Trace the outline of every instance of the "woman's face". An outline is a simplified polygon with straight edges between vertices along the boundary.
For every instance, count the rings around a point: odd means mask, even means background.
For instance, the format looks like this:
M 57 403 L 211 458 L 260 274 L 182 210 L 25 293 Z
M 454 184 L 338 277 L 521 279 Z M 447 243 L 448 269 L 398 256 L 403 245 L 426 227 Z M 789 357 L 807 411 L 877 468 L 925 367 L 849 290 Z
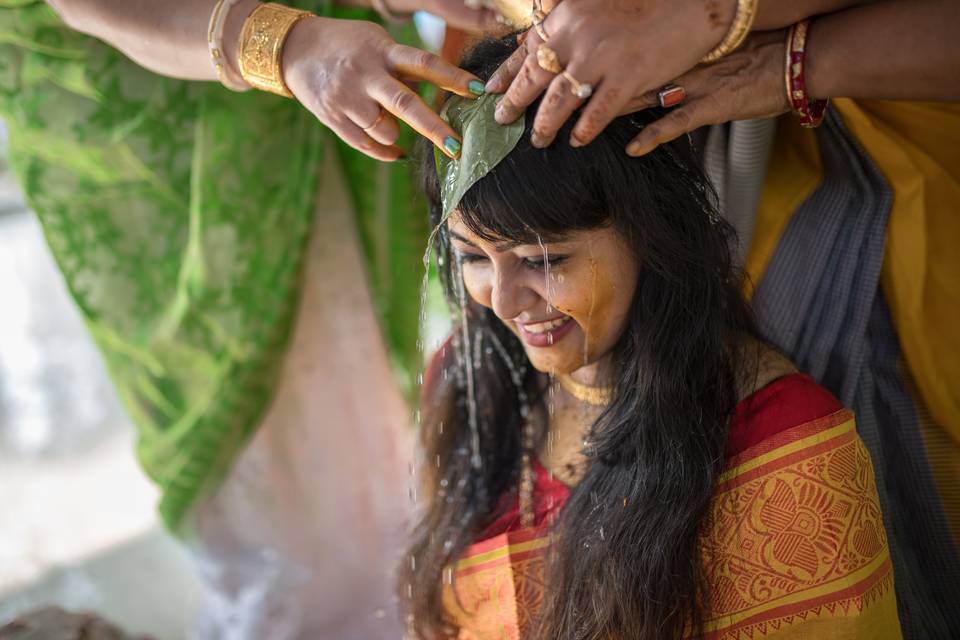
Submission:
M 489 242 L 473 234 L 454 211 L 447 221 L 455 258 L 463 260 L 463 274 L 466 291 L 474 301 L 492 310 L 521 341 L 533 366 L 540 371 L 550 373 L 571 373 L 601 360 L 612 348 L 626 328 L 628 313 L 637 283 L 638 268 L 632 252 L 618 233 L 611 228 L 572 232 L 560 242 L 545 244 L 516 244 L 509 241 Z

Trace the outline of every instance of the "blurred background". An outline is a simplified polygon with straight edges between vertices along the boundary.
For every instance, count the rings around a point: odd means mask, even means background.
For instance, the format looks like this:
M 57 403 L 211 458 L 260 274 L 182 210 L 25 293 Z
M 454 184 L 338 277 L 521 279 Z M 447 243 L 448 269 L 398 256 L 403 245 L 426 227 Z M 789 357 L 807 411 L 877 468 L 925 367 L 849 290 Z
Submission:
M 200 610 L 201 586 L 193 574 L 187 552 L 162 528 L 155 511 L 158 493 L 142 471 L 135 457 L 135 434 L 112 387 L 99 354 L 53 260 L 39 223 L 24 201 L 7 159 L 7 131 L 0 119 L 0 506 L 0 628 L 24 613 L 51 606 L 99 614 L 130 634 L 147 634 L 157 640 L 185 639 Z M 441 296 L 431 295 L 425 333 L 432 345 L 449 331 L 449 321 Z M 420 11 L 414 19 L 427 48 L 437 52 L 442 44 L 446 25 L 441 20 Z
M 160 526 L 155 511 L 157 492 L 141 471 L 134 454 L 134 433 L 116 397 L 98 353 L 52 259 L 38 222 L 26 206 L 7 162 L 5 129 L 0 121 L 0 506 L 0 627 L 26 611 L 50 605 L 99 613 L 131 633 L 147 633 L 160 640 L 185 638 L 199 600 L 199 586 L 191 575 L 185 553 Z

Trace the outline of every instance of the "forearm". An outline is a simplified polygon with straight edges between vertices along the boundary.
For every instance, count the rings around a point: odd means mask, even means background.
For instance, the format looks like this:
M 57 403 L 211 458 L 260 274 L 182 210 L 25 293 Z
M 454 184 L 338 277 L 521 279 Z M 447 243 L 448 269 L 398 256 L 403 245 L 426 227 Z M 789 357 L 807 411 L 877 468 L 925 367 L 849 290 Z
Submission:
M 960 39 L 956 36 L 960 23 L 960 4 L 953 0 L 889 0 L 816 19 L 812 24 L 807 44 L 807 86 L 812 97 L 845 97 L 865 99 L 916 100 L 960 100 Z
M 786 27 L 809 17 L 826 14 L 846 9 L 858 5 L 875 1 L 873 0 L 759 0 L 757 14 L 753 29 L 757 31 L 775 30 Z
M 209 19 L 216 0 L 47 0 L 71 28 L 100 39 L 123 52 L 141 66 L 163 75 L 191 80 L 216 80 L 216 74 L 211 63 L 207 42 Z M 224 43 L 229 57 L 234 54 L 243 19 L 256 6 L 256 0 L 241 0 L 231 12 L 224 34 Z

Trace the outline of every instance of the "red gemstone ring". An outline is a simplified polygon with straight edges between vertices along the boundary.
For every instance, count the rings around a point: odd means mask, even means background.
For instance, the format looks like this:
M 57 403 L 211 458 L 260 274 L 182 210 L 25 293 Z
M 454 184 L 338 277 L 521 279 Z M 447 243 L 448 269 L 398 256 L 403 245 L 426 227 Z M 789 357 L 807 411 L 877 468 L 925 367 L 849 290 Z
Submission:
M 672 84 L 664 86 L 657 95 L 659 103 L 662 108 L 668 108 L 676 106 L 683 102 L 686 97 L 685 89 L 681 86 Z

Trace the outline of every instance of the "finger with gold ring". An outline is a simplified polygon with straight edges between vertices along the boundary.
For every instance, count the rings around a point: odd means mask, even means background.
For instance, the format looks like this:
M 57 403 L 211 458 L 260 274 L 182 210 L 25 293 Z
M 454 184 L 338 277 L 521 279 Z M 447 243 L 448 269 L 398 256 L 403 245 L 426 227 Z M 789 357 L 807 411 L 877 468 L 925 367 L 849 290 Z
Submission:
M 543 24 L 546 18 L 546 14 L 542 10 L 536 9 L 531 13 L 531 22 L 538 35 L 544 42 L 550 39 Z
M 588 83 L 581 83 L 567 71 L 563 70 L 561 74 L 564 79 L 570 84 L 571 91 L 577 98 L 586 99 L 592 95 L 593 91 L 593 86 Z
M 380 112 L 376 119 L 368 126 L 362 128 L 358 123 L 357 125 L 366 134 L 378 143 L 389 146 L 394 144 L 398 138 L 400 133 L 396 120 L 391 113 L 380 107 Z M 364 121 L 360 118 L 355 118 L 353 122 Z
M 369 125 L 365 127 L 361 127 L 364 131 L 368 131 L 379 125 L 384 118 L 386 113 L 381 107 L 378 117 Z
M 682 103 L 686 97 L 685 89 L 681 86 L 673 84 L 665 85 L 658 93 L 657 96 L 660 107 L 664 108 L 668 108 L 676 106 Z
M 556 74 L 563 72 L 563 68 L 560 64 L 557 53 L 545 43 L 541 43 L 537 49 L 537 57 L 538 65 L 544 70 Z

